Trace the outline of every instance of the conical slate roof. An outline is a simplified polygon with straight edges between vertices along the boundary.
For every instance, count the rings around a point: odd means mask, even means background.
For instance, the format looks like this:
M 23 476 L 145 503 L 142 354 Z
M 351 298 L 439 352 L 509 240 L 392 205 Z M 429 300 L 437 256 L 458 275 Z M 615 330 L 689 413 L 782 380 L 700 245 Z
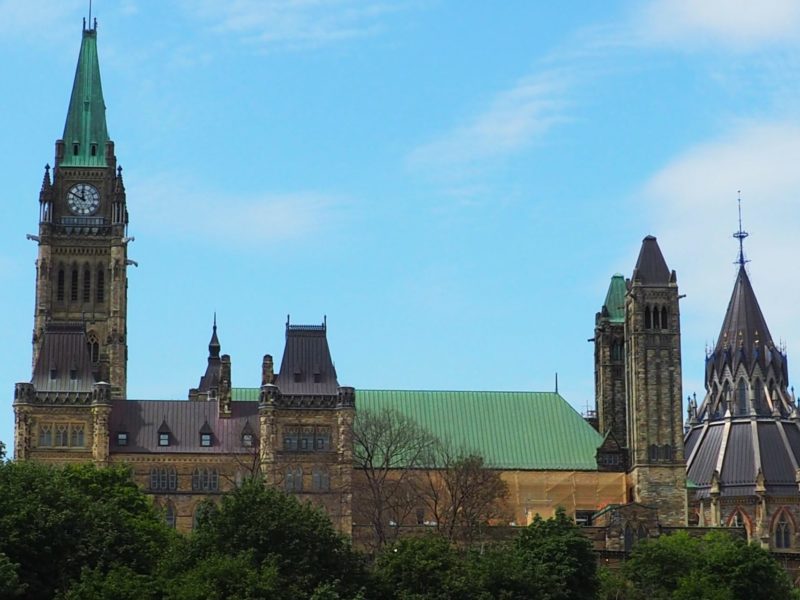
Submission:
M 63 137 L 65 152 L 60 164 L 64 166 L 106 166 L 105 147 L 109 139 L 106 123 L 105 106 L 102 90 L 97 49 L 96 29 L 84 29 L 82 41 Z
M 638 259 L 633 272 L 632 280 L 638 281 L 643 284 L 662 284 L 669 283 L 671 275 L 669 269 L 658 245 L 656 238 L 651 235 L 647 235 L 643 240 Z
M 759 305 L 744 265 L 740 265 L 736 280 L 716 345 L 715 351 L 720 351 L 727 347 L 738 348 L 743 347 L 749 351 L 754 348 L 757 343 L 772 345 L 772 338 Z

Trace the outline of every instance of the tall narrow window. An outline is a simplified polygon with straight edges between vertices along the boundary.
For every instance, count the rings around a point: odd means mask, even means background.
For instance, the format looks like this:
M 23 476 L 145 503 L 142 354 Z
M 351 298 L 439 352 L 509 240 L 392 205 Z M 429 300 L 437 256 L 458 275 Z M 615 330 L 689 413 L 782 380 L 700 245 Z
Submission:
M 786 549 L 791 548 L 791 529 L 785 513 L 782 513 L 776 525 L 775 532 L 775 547 L 781 549 Z
M 104 279 L 104 272 L 102 267 L 97 270 L 96 287 L 96 301 L 99 303 L 103 303 L 105 298 Z
M 44 424 L 39 426 L 39 447 L 47 447 L 52 446 L 52 426 L 49 424 Z
M 658 307 L 653 307 L 652 316 L 652 321 L 653 329 L 659 329 L 661 328 L 660 323 L 660 312 Z
M 174 505 L 170 502 L 167 502 L 165 508 L 165 520 L 168 526 L 169 527 L 174 529 L 176 525 L 176 513 Z
M 78 298 L 78 292 L 79 286 L 78 277 L 79 273 L 77 267 L 73 267 L 71 272 L 70 293 L 70 301 L 77 302 Z
M 668 329 L 668 316 L 667 309 L 666 307 L 662 307 L 661 314 L 661 328 L 664 329 Z
M 57 301 L 62 302 L 64 301 L 65 287 L 65 273 L 63 267 L 60 267 L 58 271 L 57 278 Z
M 82 299 L 84 303 L 90 302 L 91 298 L 91 272 L 90 267 L 86 264 L 83 271 L 83 295 Z
M 741 379 L 739 383 L 737 396 L 738 396 L 737 414 L 742 415 L 747 414 L 747 387 L 744 379 Z
M 84 447 L 84 424 L 74 424 L 71 426 L 70 439 L 70 445 L 73 447 Z
M 56 427 L 55 446 L 60 447 L 67 447 L 69 442 L 69 437 L 68 435 L 69 429 L 68 425 L 64 424 L 57 424 Z
M 651 312 L 649 306 L 647 306 L 646 308 L 645 306 L 644 319 L 644 325 L 645 329 L 651 329 L 652 327 L 652 323 Z

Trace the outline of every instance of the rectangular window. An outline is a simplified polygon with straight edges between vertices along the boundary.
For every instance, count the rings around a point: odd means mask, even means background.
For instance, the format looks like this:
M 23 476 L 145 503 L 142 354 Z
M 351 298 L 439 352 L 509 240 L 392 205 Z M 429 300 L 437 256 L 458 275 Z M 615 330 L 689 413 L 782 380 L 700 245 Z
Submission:
M 575 521 L 576 525 L 581 526 L 590 526 L 592 523 L 592 517 L 594 513 L 593 511 L 584 511 L 578 510 L 575 514 Z
M 126 432 L 118 432 L 117 435 L 117 445 L 120 446 L 127 446 L 128 444 L 128 433 Z
M 158 444 L 160 446 L 169 446 L 170 437 L 169 433 L 159 433 L 159 437 Z
M 207 433 L 203 433 L 200 437 L 200 445 L 203 447 L 210 447 L 212 444 L 211 434 Z

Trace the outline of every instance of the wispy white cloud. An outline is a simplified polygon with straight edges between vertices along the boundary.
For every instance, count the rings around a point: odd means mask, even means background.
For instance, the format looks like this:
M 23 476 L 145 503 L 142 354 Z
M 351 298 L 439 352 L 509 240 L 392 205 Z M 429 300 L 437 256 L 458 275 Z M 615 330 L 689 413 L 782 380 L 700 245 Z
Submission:
M 527 147 L 541 137 L 556 123 L 565 119 L 566 92 L 570 83 L 570 76 L 564 71 L 554 70 L 523 78 L 511 87 L 496 94 L 484 109 L 450 130 L 412 150 L 407 158 L 411 168 L 451 175 L 466 170 L 471 171 L 482 168 L 493 161 L 504 158 Z
M 339 211 L 345 203 L 341 197 L 315 192 L 274 193 L 264 192 L 252 195 L 233 195 L 222 191 L 190 185 L 182 188 L 174 182 L 190 179 L 165 174 L 142 181 L 141 177 L 134 178 L 138 183 L 127 190 L 131 197 L 139 199 L 135 207 L 137 228 L 186 239 L 202 239 L 233 246 L 247 246 L 280 243 L 288 240 L 301 239 L 317 234 L 340 223 Z
M 793 266 L 800 253 L 800 213 L 797 209 L 800 191 L 800 122 L 739 123 L 731 135 L 688 149 L 654 174 L 639 192 L 636 202 L 646 210 L 670 266 L 677 269 L 681 290 L 689 296 L 683 301 L 684 345 L 696 357 L 704 342 L 712 342 L 718 333 L 734 280 L 738 247 L 731 235 L 737 228 L 737 190 L 741 190 L 744 229 L 752 234 L 745 244 L 745 253 L 752 261 L 749 266 L 751 279 L 773 335 L 780 339 L 800 340 L 800 322 L 797 318 L 797 299 L 800 295 L 800 281 Z
M 788 42 L 795 43 L 800 42 L 800 4 L 795 0 L 653 0 L 647 4 L 639 5 L 631 24 L 634 32 L 644 42 L 679 46 L 683 48 L 713 45 L 740 50 L 752 50 L 762 46 Z
M 268 47 L 300 48 L 321 46 L 344 40 L 374 34 L 382 28 L 382 20 L 386 15 L 409 7 L 412 3 L 401 0 L 225 0 L 185 0 L 184 5 L 189 13 L 211 23 L 213 30 L 241 35 L 249 41 Z

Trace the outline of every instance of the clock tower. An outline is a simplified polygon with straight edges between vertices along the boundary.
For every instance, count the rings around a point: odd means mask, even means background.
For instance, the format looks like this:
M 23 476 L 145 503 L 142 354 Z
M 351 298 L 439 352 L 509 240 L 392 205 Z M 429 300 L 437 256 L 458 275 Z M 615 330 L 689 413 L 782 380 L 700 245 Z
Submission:
M 27 428 L 26 419 L 33 424 L 33 407 L 86 406 L 97 403 L 98 394 L 103 402 L 126 397 L 127 331 L 127 244 L 132 238 L 127 237 L 128 217 L 123 179 L 107 129 L 97 50 L 96 20 L 93 27 L 84 24 L 80 51 L 62 139 L 56 141 L 54 167 L 46 166 L 39 197 L 39 233 L 31 238 L 38 242 L 33 340 L 33 375 L 30 383 L 17 384 L 15 394 L 17 421 L 15 452 L 18 458 L 25 458 L 27 448 L 38 446 L 29 438 L 36 435 L 36 427 Z M 90 442 L 82 433 L 65 444 L 54 444 L 55 429 L 41 435 L 40 446 L 71 446 L 70 441 L 88 446 Z M 87 435 L 94 428 L 86 422 Z

